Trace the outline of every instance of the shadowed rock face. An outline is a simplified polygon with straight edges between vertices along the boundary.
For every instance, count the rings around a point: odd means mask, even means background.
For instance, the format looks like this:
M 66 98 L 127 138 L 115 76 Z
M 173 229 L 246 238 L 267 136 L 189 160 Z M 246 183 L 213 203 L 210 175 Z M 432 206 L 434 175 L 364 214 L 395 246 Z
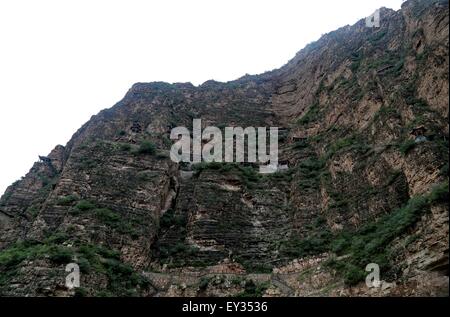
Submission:
M 58 146 L 34 165 L 26 176 L 9 187 L 0 202 L 0 295 L 69 296 L 73 295 L 208 296 L 246 295 L 253 296 L 314 296 L 446 295 L 448 289 L 448 1 L 406 1 L 399 12 L 381 8 L 381 28 L 367 28 L 363 20 L 327 34 L 301 51 L 287 64 L 278 70 L 225 83 L 209 81 L 197 87 L 190 84 L 136 83 L 118 104 L 99 113 L 78 130 L 66 146 Z M 202 126 L 285 127 L 279 138 L 280 159 L 288 162 L 288 171 L 262 176 L 256 168 L 241 164 L 202 164 L 194 166 L 173 163 L 168 156 L 171 128 L 178 126 L 192 127 L 193 118 L 202 118 Z M 77 262 L 81 270 L 81 288 L 72 291 L 65 287 L 65 264 Z M 368 289 L 364 283 L 365 265 L 376 262 L 381 268 L 381 287 Z M 410 129 L 424 125 L 428 141 L 415 143 Z

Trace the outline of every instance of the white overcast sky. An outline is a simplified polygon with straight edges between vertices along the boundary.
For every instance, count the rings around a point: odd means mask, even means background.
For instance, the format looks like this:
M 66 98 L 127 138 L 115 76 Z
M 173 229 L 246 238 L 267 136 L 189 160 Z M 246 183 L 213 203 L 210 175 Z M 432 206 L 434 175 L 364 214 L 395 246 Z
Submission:
M 398 10 L 403 0 L 291 0 L 253 0 L 161 0 L 157 1 L 123 0 L 0 0 L 0 195 L 14 181 L 25 175 L 40 155 L 47 155 L 56 144 L 65 145 L 75 131 L 93 115 L 119 101 L 133 83 L 157 81 L 202 83 L 207 80 L 230 81 L 247 73 L 256 74 L 282 66 L 309 42 L 316 40 L 323 34 L 348 24 L 352 24 L 383 6 Z

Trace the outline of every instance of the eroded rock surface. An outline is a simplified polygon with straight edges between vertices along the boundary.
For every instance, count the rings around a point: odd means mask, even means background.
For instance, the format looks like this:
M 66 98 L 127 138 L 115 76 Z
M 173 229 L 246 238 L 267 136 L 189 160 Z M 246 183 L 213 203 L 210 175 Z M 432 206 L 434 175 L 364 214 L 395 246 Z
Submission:
M 409 0 L 397 12 L 381 8 L 381 28 L 367 28 L 364 20 L 330 33 L 306 47 L 284 66 L 274 71 L 225 83 L 209 81 L 197 87 L 187 83 L 169 84 L 160 82 L 135 84 L 120 102 L 96 115 L 77 131 L 65 147 L 59 145 L 46 157 L 40 157 L 26 176 L 9 187 L 0 200 L 0 294 L 14 296 L 400 296 L 440 296 L 448 294 L 448 1 Z M 192 119 L 201 118 L 203 126 L 283 127 L 279 140 L 280 158 L 289 167 L 284 171 L 269 175 L 260 175 L 257 167 L 247 164 L 174 164 L 169 157 L 171 128 L 178 126 L 192 127 Z M 80 265 L 82 286 L 72 291 L 65 286 L 65 266 L 72 262 Z M 379 263 L 381 284 L 371 289 L 364 283 L 368 263 Z M 419 126 L 426 127 L 425 142 L 415 142 L 410 130 Z

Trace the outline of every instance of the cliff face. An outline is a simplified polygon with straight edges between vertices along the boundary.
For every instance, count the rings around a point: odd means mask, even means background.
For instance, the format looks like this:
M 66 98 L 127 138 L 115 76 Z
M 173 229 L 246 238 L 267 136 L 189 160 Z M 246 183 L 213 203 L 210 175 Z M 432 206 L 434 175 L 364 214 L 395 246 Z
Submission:
M 0 294 L 50 296 L 82 295 L 207 296 L 242 295 L 258 296 L 363 295 L 446 295 L 448 290 L 448 1 L 406 1 L 400 11 L 381 9 L 381 28 L 367 28 L 363 20 L 330 33 L 303 49 L 287 64 L 278 70 L 225 83 L 210 81 L 196 87 L 190 84 L 136 83 L 119 103 L 95 116 L 79 130 L 65 147 L 58 146 L 46 157 L 41 158 L 24 178 L 9 187 L 0 202 Z M 258 168 L 241 164 L 175 164 L 168 158 L 170 128 L 178 126 L 192 127 L 193 118 L 202 118 L 202 126 L 276 126 L 284 128 L 279 139 L 280 159 L 289 163 L 289 170 L 269 175 L 258 174 Z M 81 270 L 81 288 L 69 291 L 65 286 L 65 264 L 77 262 Z M 377 263 L 381 269 L 381 287 L 368 289 L 364 282 L 368 263 Z M 426 129 L 424 142 L 415 142 L 409 131 L 422 126 Z

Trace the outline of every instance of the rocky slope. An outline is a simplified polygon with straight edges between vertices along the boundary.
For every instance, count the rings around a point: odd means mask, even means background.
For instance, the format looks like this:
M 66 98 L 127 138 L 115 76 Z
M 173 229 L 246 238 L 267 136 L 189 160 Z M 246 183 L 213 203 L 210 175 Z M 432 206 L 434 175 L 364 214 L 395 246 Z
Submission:
M 325 35 L 318 41 L 307 46 L 282 68 L 258 76 L 246 76 L 228 83 L 209 81 L 197 87 L 190 84 L 136 83 L 118 104 L 94 116 L 76 133 L 65 147 L 59 145 L 46 157 L 41 157 L 26 176 L 9 187 L 0 200 L 0 294 L 12 296 L 381 296 L 448 295 L 448 43 L 448 1 L 409 0 L 397 11 L 381 9 L 381 28 L 367 28 L 364 20 Z M 246 164 L 175 164 L 168 158 L 170 128 L 177 126 L 192 127 L 193 118 L 202 118 L 202 126 L 277 126 L 283 128 L 280 137 L 280 159 L 288 162 L 289 170 L 269 175 L 259 174 L 256 167 Z M 81 287 L 70 291 L 65 286 L 65 264 L 77 262 L 81 270 Z M 381 285 L 377 288 L 367 288 L 365 266 L 376 262 L 381 268 Z M 410 130 L 425 126 L 426 142 L 415 142 Z

